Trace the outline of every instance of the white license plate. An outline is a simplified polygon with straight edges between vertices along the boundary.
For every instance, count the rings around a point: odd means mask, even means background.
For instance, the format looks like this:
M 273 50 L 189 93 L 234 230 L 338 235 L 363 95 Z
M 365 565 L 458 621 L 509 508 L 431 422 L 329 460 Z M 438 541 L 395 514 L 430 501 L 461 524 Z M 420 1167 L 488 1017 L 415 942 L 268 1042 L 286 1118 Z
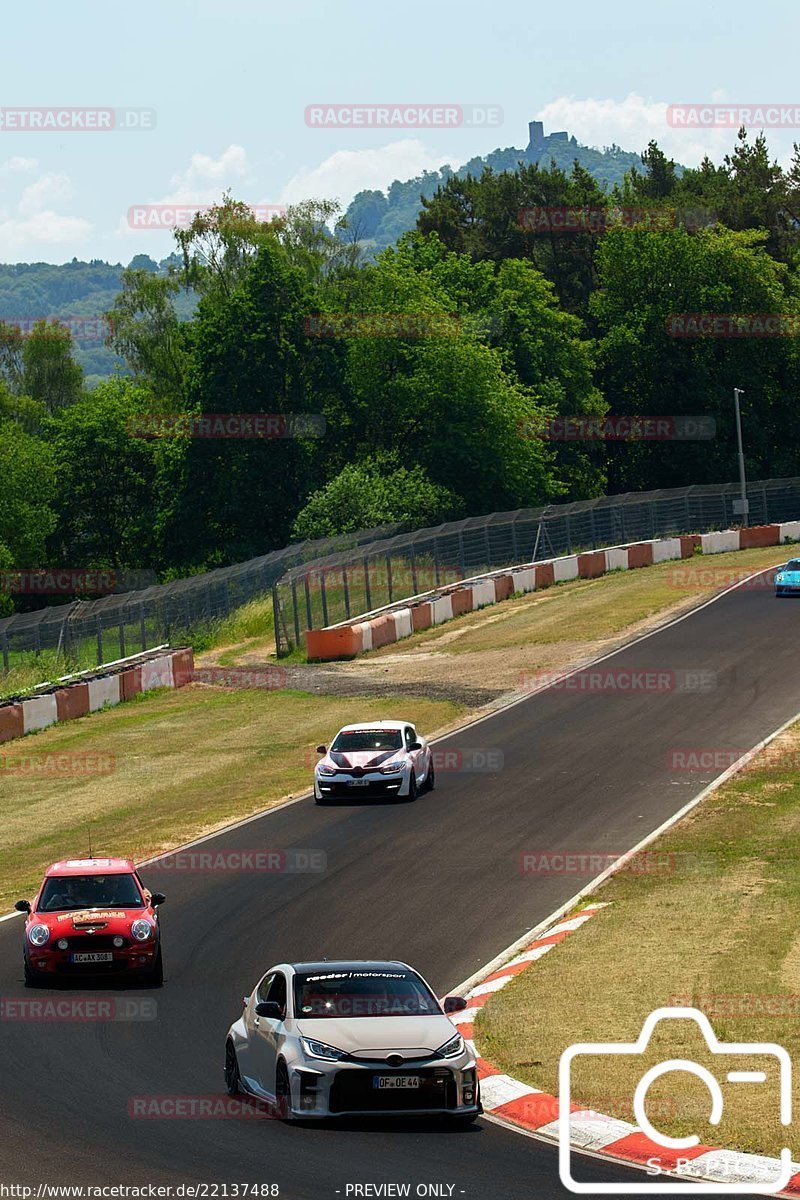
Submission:
M 113 956 L 112 952 L 89 952 L 85 953 L 72 953 L 71 958 L 72 963 L 104 963 L 113 961 Z
M 374 1076 L 373 1081 L 373 1087 L 379 1090 L 390 1089 L 412 1089 L 419 1088 L 420 1084 L 420 1077 L 416 1076 L 401 1075 L 399 1076 Z
M 350 786 L 355 787 L 364 787 L 369 786 L 371 781 L 368 779 L 354 779 L 350 781 Z

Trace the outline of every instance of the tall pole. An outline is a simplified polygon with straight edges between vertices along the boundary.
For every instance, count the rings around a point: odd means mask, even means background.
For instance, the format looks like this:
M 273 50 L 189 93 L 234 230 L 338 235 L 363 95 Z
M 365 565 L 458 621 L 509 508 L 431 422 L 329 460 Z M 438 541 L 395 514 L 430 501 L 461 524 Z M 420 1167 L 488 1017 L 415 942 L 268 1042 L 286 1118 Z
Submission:
M 739 396 L 744 393 L 743 389 L 734 388 L 735 413 L 737 434 L 739 475 L 741 499 L 741 515 L 746 522 L 749 507 L 747 497 L 745 467 L 743 451 L 741 416 Z

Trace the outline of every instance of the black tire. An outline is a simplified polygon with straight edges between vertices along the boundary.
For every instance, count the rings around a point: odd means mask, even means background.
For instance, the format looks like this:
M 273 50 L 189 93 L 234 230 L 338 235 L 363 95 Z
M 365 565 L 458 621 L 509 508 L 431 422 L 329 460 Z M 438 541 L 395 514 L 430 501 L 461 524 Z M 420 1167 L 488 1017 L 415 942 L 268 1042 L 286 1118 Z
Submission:
M 238 1065 L 238 1061 L 233 1043 L 229 1040 L 226 1045 L 224 1076 L 228 1096 L 235 1096 L 241 1094 L 240 1081 L 240 1075 Z
M 29 964 L 27 957 L 23 955 L 24 973 L 24 984 L 26 988 L 32 988 L 38 986 L 40 980 L 36 977 Z
M 285 1120 L 291 1119 L 291 1100 L 289 1074 L 285 1063 L 282 1059 L 278 1061 L 276 1072 L 275 1095 L 276 1098 L 275 1111 L 276 1119 Z
M 146 981 L 149 986 L 157 988 L 163 986 L 163 963 L 161 946 L 159 942 L 156 960 L 152 969 L 146 976 Z
M 418 788 L 415 771 L 411 771 L 409 785 L 409 792 L 405 800 L 410 803 L 416 801 L 418 797 Z
M 435 787 L 435 770 L 433 760 L 433 758 L 431 758 L 428 775 L 426 782 L 426 787 L 427 791 L 432 792 Z

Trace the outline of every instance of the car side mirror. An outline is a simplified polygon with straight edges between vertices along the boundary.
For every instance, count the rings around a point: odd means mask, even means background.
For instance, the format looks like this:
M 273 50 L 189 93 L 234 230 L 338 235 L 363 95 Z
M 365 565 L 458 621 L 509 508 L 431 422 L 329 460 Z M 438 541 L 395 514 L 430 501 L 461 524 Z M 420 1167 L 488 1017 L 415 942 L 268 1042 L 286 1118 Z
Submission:
M 17 911 L 29 913 L 31 912 L 31 903 L 27 900 L 21 899 L 16 902 L 14 906 L 15 910 Z
M 156 907 L 165 903 L 166 898 L 164 894 L 159 892 L 151 894 L 151 906 Z
M 464 1011 L 467 1007 L 467 1000 L 459 996 L 449 996 L 445 998 L 443 1007 L 445 1014 L 452 1014 Z
M 270 1001 L 256 1003 L 255 1009 L 255 1013 L 259 1016 L 276 1020 L 282 1020 L 285 1014 L 278 1002 Z
M 316 747 L 316 752 L 319 754 L 326 754 L 327 750 L 326 746 L 321 744 Z
M 409 751 L 417 751 L 422 749 L 422 743 L 418 740 L 411 743 L 409 747 Z

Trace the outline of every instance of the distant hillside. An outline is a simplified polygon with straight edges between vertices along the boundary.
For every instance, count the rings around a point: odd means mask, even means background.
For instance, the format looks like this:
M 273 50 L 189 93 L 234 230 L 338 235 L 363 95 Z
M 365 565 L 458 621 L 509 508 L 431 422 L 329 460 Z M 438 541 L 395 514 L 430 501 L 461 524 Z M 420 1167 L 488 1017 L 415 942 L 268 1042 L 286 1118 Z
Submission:
M 607 190 L 622 182 L 625 173 L 634 167 L 641 168 L 640 154 L 621 150 L 616 144 L 601 150 L 582 145 L 565 131 L 544 135 L 542 123 L 534 121 L 529 124 L 529 141 L 525 150 L 514 148 L 496 149 L 484 157 L 475 157 L 456 170 L 446 163 L 437 171 L 426 172 L 406 182 L 394 181 L 386 194 L 380 191 L 362 191 L 355 196 L 346 213 L 349 230 L 357 236 L 359 241 L 370 243 L 373 253 L 392 244 L 404 233 L 414 228 L 421 208 L 420 194 L 429 199 L 449 177 L 479 176 L 486 166 L 497 172 L 515 171 L 520 163 L 548 166 L 552 163 L 568 172 L 576 160 Z
M 43 263 L 0 264 L 0 321 L 18 323 L 26 330 L 34 320 L 57 317 L 70 324 L 73 334 L 75 358 L 82 366 L 90 384 L 97 378 L 111 375 L 117 366 L 124 365 L 104 343 L 102 316 L 111 306 L 121 287 L 122 263 L 110 264 L 100 260 L 85 262 L 74 259 L 69 263 L 58 265 Z M 128 266 L 160 273 L 166 272 L 172 262 L 178 261 L 174 255 L 157 263 L 146 255 L 136 255 Z M 189 316 L 193 307 L 191 299 L 180 295 L 175 305 L 182 316 Z

